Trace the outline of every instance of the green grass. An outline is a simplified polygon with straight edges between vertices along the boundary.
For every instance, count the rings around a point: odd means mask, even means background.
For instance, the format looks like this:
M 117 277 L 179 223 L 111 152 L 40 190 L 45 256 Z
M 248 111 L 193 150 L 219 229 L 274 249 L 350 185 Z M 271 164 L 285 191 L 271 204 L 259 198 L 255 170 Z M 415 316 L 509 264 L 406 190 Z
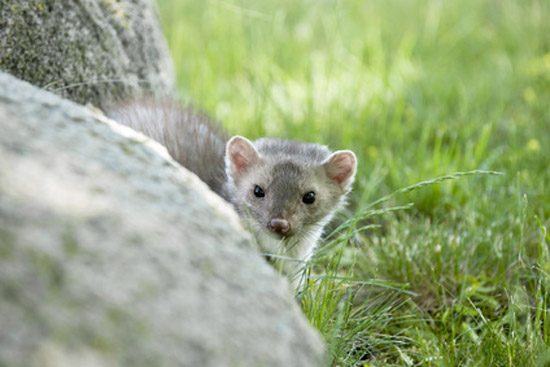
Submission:
M 472 0 L 450 1 L 425 0 L 331 1 L 159 0 L 159 9 L 175 63 L 182 97 L 193 101 L 218 119 L 232 132 L 252 137 L 275 136 L 312 141 L 355 150 L 360 162 L 356 185 L 347 212 L 340 217 L 338 231 L 332 234 L 310 264 L 311 278 L 299 299 L 306 315 L 325 337 L 333 366 L 550 366 L 550 260 L 547 230 L 550 210 L 550 3 L 543 0 Z M 391 193 L 427 179 L 475 169 L 498 171 L 504 175 L 476 175 L 457 177 Z

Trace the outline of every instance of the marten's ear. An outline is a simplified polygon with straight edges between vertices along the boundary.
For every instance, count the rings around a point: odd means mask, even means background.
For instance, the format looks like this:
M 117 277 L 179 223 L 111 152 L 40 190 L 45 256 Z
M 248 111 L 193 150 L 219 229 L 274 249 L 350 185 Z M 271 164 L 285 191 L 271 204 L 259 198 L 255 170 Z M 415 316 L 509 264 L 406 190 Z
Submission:
M 323 162 L 323 166 L 328 177 L 334 182 L 344 189 L 348 189 L 353 182 L 356 172 L 357 160 L 355 155 L 352 151 L 346 150 L 338 151 L 333 153 Z
M 247 171 L 249 168 L 260 160 L 259 154 L 251 141 L 241 136 L 233 136 L 228 142 L 226 146 L 226 166 L 230 169 L 230 173 L 234 176 L 241 174 Z

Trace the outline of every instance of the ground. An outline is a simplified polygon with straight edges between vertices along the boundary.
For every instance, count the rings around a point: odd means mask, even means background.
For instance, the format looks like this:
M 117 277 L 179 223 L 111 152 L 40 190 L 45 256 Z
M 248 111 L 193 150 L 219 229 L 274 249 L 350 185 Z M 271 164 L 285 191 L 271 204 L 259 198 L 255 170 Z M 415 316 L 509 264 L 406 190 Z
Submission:
M 463 0 L 275 1 L 230 0 L 226 1 L 159 0 L 159 9 L 176 68 L 181 94 L 219 120 L 231 132 L 254 138 L 266 135 L 320 142 L 334 148 L 355 150 L 360 162 L 355 188 L 347 211 L 340 216 L 338 230 L 328 237 L 310 265 L 312 277 L 306 290 L 299 297 L 305 313 L 326 338 L 333 366 L 550 366 L 550 261 L 547 229 L 550 223 L 550 109 L 550 3 L 542 0 Z M 472 173 L 464 176 L 452 174 L 474 170 L 494 171 L 502 174 Z M 390 194 L 413 184 L 413 189 Z M 416 183 L 451 174 L 420 185 Z

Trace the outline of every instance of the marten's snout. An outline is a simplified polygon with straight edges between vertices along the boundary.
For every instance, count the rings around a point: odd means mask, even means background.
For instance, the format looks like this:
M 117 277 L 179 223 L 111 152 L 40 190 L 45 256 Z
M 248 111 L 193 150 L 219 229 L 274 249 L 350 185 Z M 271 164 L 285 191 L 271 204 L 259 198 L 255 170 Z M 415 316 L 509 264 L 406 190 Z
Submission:
M 279 218 L 275 218 L 270 220 L 267 226 L 269 230 L 280 235 L 285 235 L 289 233 L 290 229 L 290 224 L 287 220 Z

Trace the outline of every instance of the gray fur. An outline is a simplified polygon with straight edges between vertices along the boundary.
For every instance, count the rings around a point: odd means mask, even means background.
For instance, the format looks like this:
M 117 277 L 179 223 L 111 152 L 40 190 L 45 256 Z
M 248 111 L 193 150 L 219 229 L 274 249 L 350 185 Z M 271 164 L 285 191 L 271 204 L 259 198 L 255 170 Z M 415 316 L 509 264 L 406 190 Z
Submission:
M 149 99 L 142 99 L 122 104 L 107 110 L 107 115 L 116 121 L 143 133 L 162 144 L 166 147 L 170 155 L 183 166 L 193 172 L 215 192 L 230 202 L 225 187 L 226 178 L 225 173 L 224 153 L 227 136 L 219 126 L 205 115 L 196 111 L 190 107 L 183 107 L 179 103 L 171 101 L 157 101 Z
M 298 162 L 304 165 L 319 165 L 328 158 L 331 152 L 327 147 L 319 144 L 273 138 L 260 138 L 254 142 L 256 149 L 265 157 L 277 161 L 284 159 L 288 159 L 294 162 Z

